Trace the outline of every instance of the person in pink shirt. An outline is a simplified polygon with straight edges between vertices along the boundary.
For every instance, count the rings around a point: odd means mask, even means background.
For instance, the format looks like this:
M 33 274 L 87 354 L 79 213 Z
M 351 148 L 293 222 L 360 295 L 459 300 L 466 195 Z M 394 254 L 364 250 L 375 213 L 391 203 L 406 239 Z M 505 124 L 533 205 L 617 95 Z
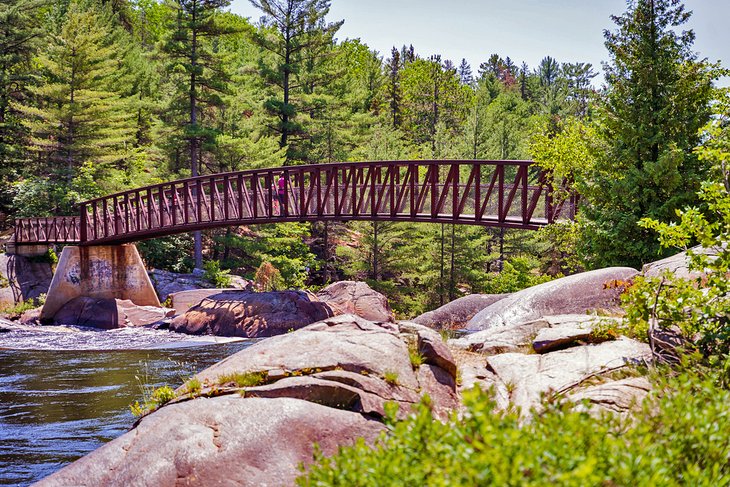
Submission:
M 286 216 L 288 213 L 287 209 L 286 192 L 286 181 L 285 174 L 281 172 L 277 185 L 277 198 L 279 205 L 279 216 Z

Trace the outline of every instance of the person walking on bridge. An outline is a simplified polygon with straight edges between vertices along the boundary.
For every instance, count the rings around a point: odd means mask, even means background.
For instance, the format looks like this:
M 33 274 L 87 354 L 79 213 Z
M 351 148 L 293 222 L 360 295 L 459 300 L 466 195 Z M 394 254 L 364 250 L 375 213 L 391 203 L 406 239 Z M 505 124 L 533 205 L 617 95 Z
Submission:
M 286 195 L 286 187 L 287 183 L 286 178 L 283 172 L 280 175 L 277 186 L 277 197 L 279 204 L 279 216 L 288 216 L 287 200 Z

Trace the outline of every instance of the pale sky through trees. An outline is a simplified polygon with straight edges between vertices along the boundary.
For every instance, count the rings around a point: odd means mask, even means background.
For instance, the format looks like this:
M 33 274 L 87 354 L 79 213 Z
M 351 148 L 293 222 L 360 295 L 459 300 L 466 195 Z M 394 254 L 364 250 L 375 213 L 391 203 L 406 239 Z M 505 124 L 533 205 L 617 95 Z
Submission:
M 561 62 L 590 62 L 599 70 L 602 61 L 607 60 L 607 52 L 603 43 L 603 30 L 615 28 L 609 15 L 622 13 L 626 7 L 626 0 L 465 0 L 459 1 L 437 0 L 332 0 L 329 21 L 344 19 L 345 23 L 338 33 L 338 39 L 358 38 L 387 58 L 392 45 L 413 44 L 419 55 L 441 54 L 443 59 L 451 59 L 457 66 L 463 57 L 467 59 L 475 74 L 479 65 L 495 52 L 503 57 L 508 56 L 518 65 L 524 60 L 533 69 L 546 54 L 552 56 Z M 694 12 L 688 27 L 694 29 L 697 37 L 694 50 L 711 61 L 722 60 L 725 66 L 730 66 L 730 31 L 726 27 L 730 14 L 730 0 L 686 0 L 685 5 Z M 234 0 L 231 10 L 256 22 L 262 14 L 246 0 Z M 730 81 L 726 77 L 721 84 L 730 86 Z

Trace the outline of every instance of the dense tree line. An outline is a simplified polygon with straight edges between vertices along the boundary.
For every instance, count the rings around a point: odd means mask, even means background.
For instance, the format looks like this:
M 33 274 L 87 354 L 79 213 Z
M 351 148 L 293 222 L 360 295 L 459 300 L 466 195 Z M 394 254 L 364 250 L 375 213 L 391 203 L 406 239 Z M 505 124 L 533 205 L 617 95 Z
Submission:
M 716 69 L 692 53 L 692 32 L 677 33 L 689 15 L 678 0 L 635 0 L 605 35 L 610 58 L 603 90 L 594 88 L 595 67 L 582 62 L 560 62 L 548 55 L 534 68 L 498 54 L 490 55 L 474 70 L 464 58 L 457 64 L 436 54 L 423 55 L 409 44 L 378 54 L 359 39 L 337 39 L 342 21 L 329 21 L 329 0 L 253 0 L 263 17 L 256 23 L 226 11 L 230 0 L 4 0 L 0 9 L 0 213 L 6 217 L 69 213 L 79 201 L 126 188 L 193 175 L 259 167 L 352 160 L 442 158 L 479 159 L 535 159 L 561 177 L 569 177 L 586 197 L 580 223 L 536 235 L 477 228 L 379 223 L 285 225 L 212 231 L 195 237 L 179 236 L 143 244 L 149 264 L 181 270 L 200 265 L 203 255 L 251 277 L 262 263 L 274 264 L 286 286 L 321 285 L 337 276 L 369 279 L 394 297 L 400 312 L 413 313 L 468 292 L 503 292 L 541 279 L 543 271 L 553 275 L 604 264 L 638 264 L 658 255 L 658 248 L 637 222 L 641 217 L 671 218 L 675 209 L 690 203 L 707 171 L 693 149 L 701 142 L 700 129 L 710 118 Z

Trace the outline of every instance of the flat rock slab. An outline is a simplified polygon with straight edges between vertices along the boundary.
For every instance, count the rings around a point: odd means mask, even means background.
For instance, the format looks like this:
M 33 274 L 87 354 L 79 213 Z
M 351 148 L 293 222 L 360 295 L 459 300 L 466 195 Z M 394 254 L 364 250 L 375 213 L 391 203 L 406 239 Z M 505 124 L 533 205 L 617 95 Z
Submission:
M 701 276 L 702 272 L 689 270 L 689 257 L 686 252 L 681 252 L 672 256 L 644 265 L 642 269 L 643 276 L 652 277 L 659 277 L 666 271 L 668 271 L 678 278 L 693 279 Z M 708 256 L 713 256 L 717 255 L 716 250 L 696 246 L 690 250 L 696 254 L 704 254 Z
M 226 289 L 193 289 L 175 292 L 168 295 L 171 307 L 174 309 L 177 315 L 183 314 L 189 310 L 190 308 L 199 304 L 206 298 L 222 293 L 230 291 L 235 291 L 238 289 L 232 288 L 228 288 Z
M 511 403 L 527 411 L 540 403 L 541 394 L 549 392 L 559 392 L 578 385 L 589 376 L 606 372 L 630 364 L 642 364 L 651 360 L 651 351 L 648 344 L 622 337 L 615 341 L 577 347 L 541 355 L 528 355 L 516 353 L 507 353 L 486 358 L 486 368 L 489 374 L 484 380 L 486 386 L 492 386 L 496 388 L 498 403 L 505 408 Z
M 646 396 L 651 390 L 651 384 L 646 377 L 632 377 L 586 387 L 568 395 L 567 400 L 579 403 L 584 401 L 588 401 L 587 410 L 593 413 L 598 413 L 605 411 L 622 414 L 627 412 L 641 403 Z
M 201 270 L 197 270 L 190 274 L 176 273 L 159 269 L 152 269 L 148 274 L 161 301 L 165 301 L 172 294 L 189 290 L 209 289 L 215 287 L 209 281 L 204 278 L 204 272 Z M 251 286 L 251 282 L 239 276 L 230 274 L 228 276 L 231 281 L 230 288 L 240 290 L 250 290 Z
M 335 310 L 335 314 L 353 314 L 372 321 L 393 322 L 394 318 L 387 299 L 384 295 L 370 288 L 367 283 L 354 281 L 339 281 L 328 286 L 317 293 L 317 297 Z
M 639 274 L 634 268 L 614 267 L 576 274 L 534 286 L 512 294 L 508 297 L 489 306 L 478 313 L 468 323 L 467 330 L 478 331 L 494 328 L 512 326 L 536 320 L 544 316 L 570 314 L 584 314 L 594 310 L 620 311 L 619 297 L 623 288 L 622 284 Z
M 379 422 L 367 419 L 360 414 L 326 407 L 314 403 L 290 398 L 262 399 L 230 395 L 209 399 L 199 398 L 191 401 L 167 406 L 142 420 L 136 428 L 36 484 L 40 486 L 120 486 L 158 487 L 223 485 L 228 486 L 269 486 L 292 485 L 299 474 L 298 465 L 312 463 L 315 442 L 326 456 L 334 454 L 340 446 L 353 444 L 359 437 L 371 444 L 385 427 Z
M 564 314 L 566 315 L 546 316 L 536 320 L 514 325 L 494 328 L 469 334 L 457 339 L 449 340 L 449 345 L 459 348 L 488 355 L 495 355 L 500 353 L 533 351 L 543 353 L 580 344 L 582 340 L 589 340 L 591 331 L 597 323 L 608 320 L 617 322 L 620 318 L 605 317 L 583 314 Z
M 587 342 L 591 340 L 592 328 L 573 326 L 563 326 L 555 328 L 543 328 L 538 331 L 532 345 L 535 352 L 541 354 L 566 348 L 581 342 Z
M 436 309 L 422 314 L 412 320 L 413 322 L 436 329 L 443 329 L 452 330 L 463 329 L 472 318 L 479 312 L 485 308 L 509 296 L 509 294 L 473 294 L 459 298 Z

